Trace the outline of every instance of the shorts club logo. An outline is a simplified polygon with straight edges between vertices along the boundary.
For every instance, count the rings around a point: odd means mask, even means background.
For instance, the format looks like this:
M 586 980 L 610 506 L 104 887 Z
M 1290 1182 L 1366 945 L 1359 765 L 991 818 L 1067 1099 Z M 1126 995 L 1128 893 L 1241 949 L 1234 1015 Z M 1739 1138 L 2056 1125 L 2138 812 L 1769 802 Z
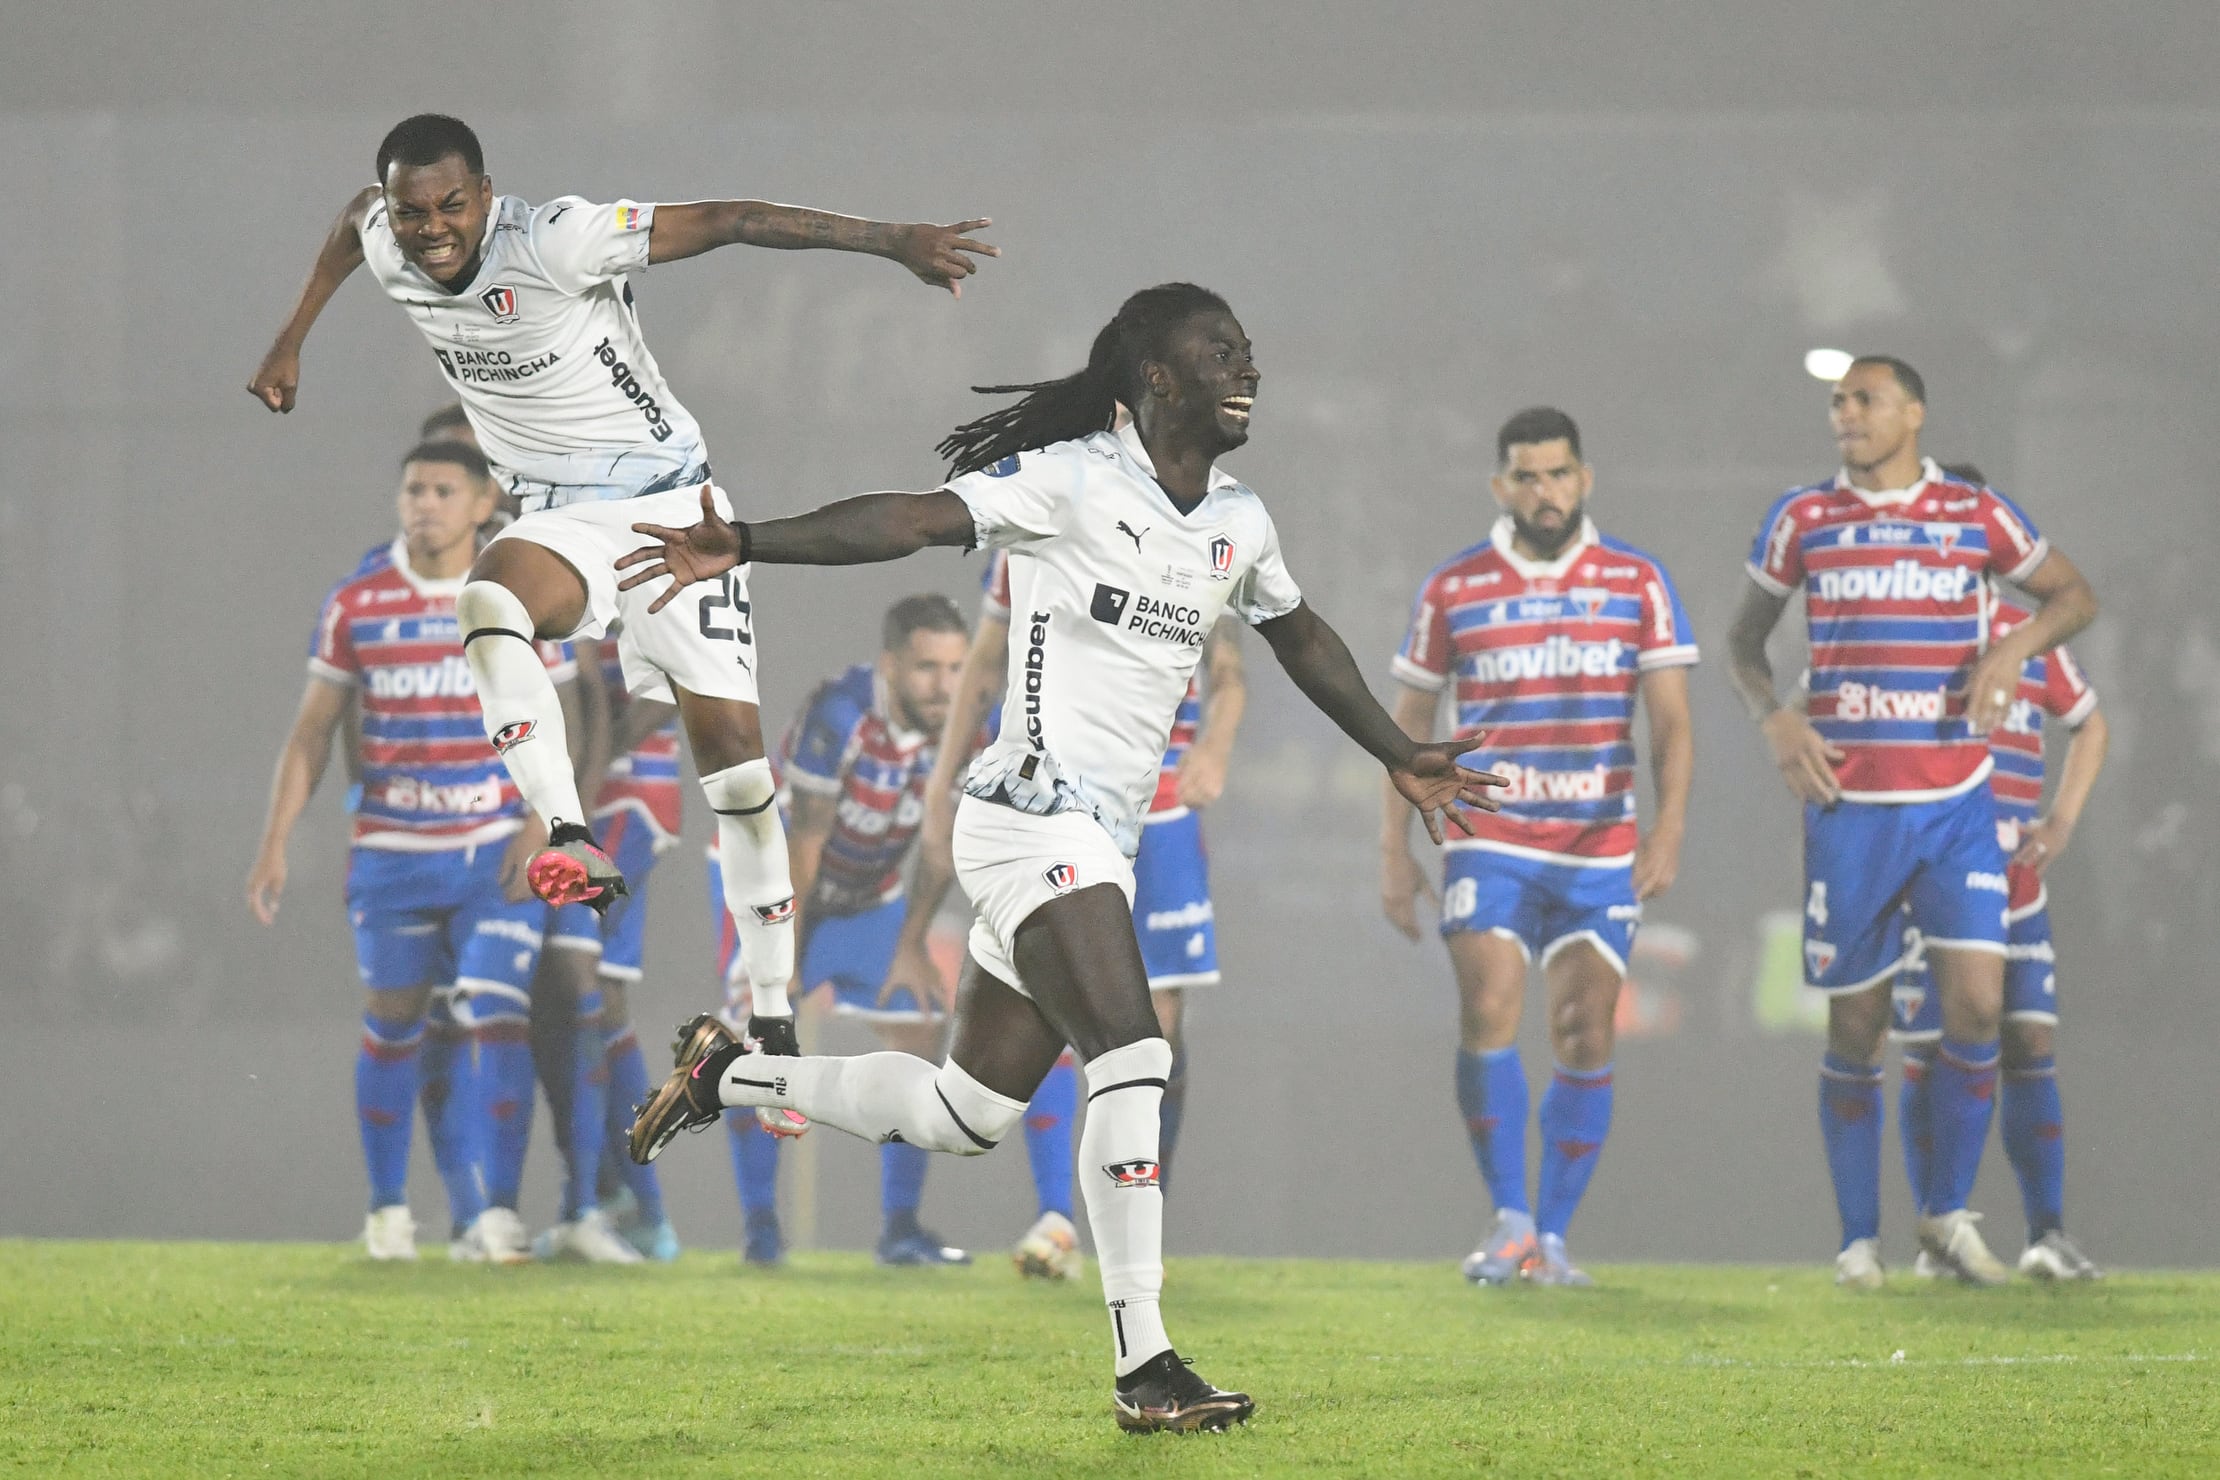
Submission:
M 760 922 L 766 925 L 774 925 L 791 921 L 795 912 L 795 900 L 790 897 L 774 904 L 752 907 L 753 912 Z
M 497 284 L 491 286 L 479 295 L 479 300 L 498 323 L 507 324 L 518 322 L 520 316 L 517 305 L 517 293 L 513 286 Z
M 1076 886 L 1079 880 L 1079 872 L 1076 866 L 1065 861 L 1050 865 L 1044 872 L 1043 878 L 1057 894 L 1067 893 Z
M 1809 975 L 1813 977 L 1823 976 L 1833 965 L 1837 958 L 1837 947 L 1830 942 L 1808 940 L 1803 944 Z
M 529 739 L 536 731 L 536 721 L 522 720 L 504 726 L 491 737 L 492 747 L 500 754 L 505 754 L 517 745 Z
M 1105 1165 L 1102 1169 L 1115 1186 L 1122 1188 L 1144 1188 L 1160 1186 L 1160 1164 L 1152 1160 L 1138 1159 Z

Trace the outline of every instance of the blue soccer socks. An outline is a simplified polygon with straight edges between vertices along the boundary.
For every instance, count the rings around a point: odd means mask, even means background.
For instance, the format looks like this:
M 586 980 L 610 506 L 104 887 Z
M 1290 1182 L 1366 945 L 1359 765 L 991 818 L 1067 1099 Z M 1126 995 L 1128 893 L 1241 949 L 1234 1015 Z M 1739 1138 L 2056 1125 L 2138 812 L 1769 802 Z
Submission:
M 1514 1046 L 1480 1053 L 1459 1051 L 1455 1066 L 1456 1099 L 1477 1163 L 1496 1209 L 1521 1213 L 1530 1211 L 1526 1190 L 1526 1138 L 1530 1092 L 1518 1049 Z
M 1926 1191 L 1931 1173 L 1934 1142 L 1931 1109 L 1931 1061 L 1927 1054 L 1907 1049 L 1902 1062 L 1899 1096 L 1899 1127 L 1907 1178 L 1915 1215 L 1925 1214 Z
M 1609 1130 L 1613 1105 L 1613 1069 L 1609 1063 L 1592 1070 L 1574 1070 L 1559 1064 L 1538 1110 L 1543 1153 L 1538 1186 L 1536 1224 L 1539 1234 L 1563 1236 L 1592 1177 Z
M 1862 1065 L 1830 1052 L 1823 1059 L 1819 1082 L 1819 1107 L 1822 1136 L 1841 1223 L 1843 1249 L 1858 1240 L 1878 1237 L 1880 1220 L 1880 1165 L 1883 1124 L 1882 1069 L 1877 1065 Z
M 1940 1041 L 1929 1075 L 1934 1152 L 1923 1209 L 1931 1217 L 1964 1209 L 1971 1193 L 1994 1112 L 1998 1076 L 1999 1042 L 1993 1039 L 1983 1043 L 1966 1043 L 1946 1036 Z
M 2003 1072 L 2001 1114 L 2003 1143 L 2020 1182 L 2031 1244 L 2062 1225 L 2064 1159 L 2061 1106 L 2053 1056 L 2043 1056 L 2010 1067 Z
M 426 1030 L 422 1020 L 396 1021 L 365 1013 L 356 1069 L 356 1105 L 369 1184 L 371 1210 L 406 1202 L 407 1169 L 413 1132 L 414 1109 L 420 1086 L 420 1051 Z
M 1026 1145 L 1040 1212 L 1056 1212 L 1067 1218 L 1073 1217 L 1073 1126 L 1078 1104 L 1078 1073 L 1068 1052 L 1055 1063 L 1036 1091 L 1024 1117 Z

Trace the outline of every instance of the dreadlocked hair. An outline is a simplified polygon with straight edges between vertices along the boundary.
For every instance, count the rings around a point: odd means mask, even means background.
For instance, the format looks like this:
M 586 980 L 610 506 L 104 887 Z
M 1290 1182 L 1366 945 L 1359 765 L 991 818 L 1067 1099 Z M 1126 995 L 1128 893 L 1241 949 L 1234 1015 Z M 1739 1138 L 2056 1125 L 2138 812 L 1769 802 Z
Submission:
M 1137 407 L 1142 394 L 1141 365 L 1161 355 L 1166 337 L 1175 326 L 1199 311 L 1230 311 L 1223 297 L 1191 283 L 1176 282 L 1149 287 L 1130 296 L 1093 340 L 1086 368 L 1064 378 L 1034 383 L 971 387 L 984 395 L 1018 395 L 1023 398 L 955 428 L 935 449 L 948 460 L 951 478 L 989 467 L 1015 454 L 1111 428 L 1118 403 Z

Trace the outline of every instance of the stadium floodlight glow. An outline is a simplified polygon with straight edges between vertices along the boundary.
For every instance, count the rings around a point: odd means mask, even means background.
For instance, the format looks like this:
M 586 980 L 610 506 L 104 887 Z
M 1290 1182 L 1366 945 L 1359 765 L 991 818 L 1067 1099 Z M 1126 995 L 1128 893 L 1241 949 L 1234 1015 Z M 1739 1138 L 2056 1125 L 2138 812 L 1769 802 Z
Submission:
M 1804 369 L 1815 379 L 1832 384 L 1841 380 L 1854 362 L 1854 356 L 1846 351 L 1830 348 L 1815 348 L 1808 352 L 1804 359 Z

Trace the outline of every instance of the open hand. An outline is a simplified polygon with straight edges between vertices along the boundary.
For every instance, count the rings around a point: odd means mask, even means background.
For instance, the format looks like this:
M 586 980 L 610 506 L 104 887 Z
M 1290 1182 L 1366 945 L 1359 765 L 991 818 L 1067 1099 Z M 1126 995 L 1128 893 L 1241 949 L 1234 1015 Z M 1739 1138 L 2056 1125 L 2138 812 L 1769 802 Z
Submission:
M 952 1010 L 954 994 L 938 966 L 922 943 L 904 941 L 898 945 L 885 982 L 878 996 L 877 1005 L 884 1010 L 901 989 L 909 989 L 920 1007 L 929 1012 L 937 1008 L 943 1011 Z
M 1408 849 L 1400 841 L 1382 855 L 1381 896 L 1383 912 L 1394 927 L 1407 938 L 1416 941 L 1422 937 L 1415 905 L 1421 891 L 1438 906 L 1440 901 L 1439 890 Z
M 974 257 L 999 257 L 999 248 L 968 238 L 968 233 L 991 225 L 991 218 L 977 218 L 944 226 L 921 223 L 905 226 L 893 256 L 927 285 L 945 288 L 960 300 L 962 279 L 975 273 L 978 265 Z
M 1802 800 L 1827 807 L 1840 799 L 1841 789 L 1832 768 L 1846 759 L 1846 753 L 1822 738 L 1802 711 L 1791 706 L 1778 709 L 1763 722 L 1762 729 L 1777 767 L 1791 792 Z
M 641 566 L 620 583 L 619 590 L 629 590 L 654 579 L 669 576 L 672 584 L 653 601 L 648 612 L 657 613 L 688 585 L 718 576 L 740 564 L 741 539 L 739 528 L 717 512 L 712 485 L 705 483 L 701 490 L 702 521 L 683 530 L 640 522 L 632 530 L 657 542 L 637 549 L 614 561 L 619 571 Z
M 2071 829 L 2046 816 L 2020 828 L 2020 842 L 2010 860 L 2012 864 L 2029 869 L 2040 876 L 2065 852 L 2072 834 Z
M 1445 822 L 1469 836 L 1474 832 L 1462 809 L 1470 808 L 1491 812 L 1500 810 L 1500 800 L 1488 794 L 1487 788 L 1509 786 L 1508 778 L 1489 772 L 1477 771 L 1459 764 L 1458 757 L 1478 748 L 1478 737 L 1417 745 L 1405 766 L 1388 768 L 1394 788 L 1417 810 L 1433 842 L 1439 846 L 1445 839 Z
M 250 872 L 246 888 L 246 899 L 253 914 L 265 926 L 273 924 L 277 916 L 288 873 L 287 862 L 283 851 L 266 849 L 257 858 Z

